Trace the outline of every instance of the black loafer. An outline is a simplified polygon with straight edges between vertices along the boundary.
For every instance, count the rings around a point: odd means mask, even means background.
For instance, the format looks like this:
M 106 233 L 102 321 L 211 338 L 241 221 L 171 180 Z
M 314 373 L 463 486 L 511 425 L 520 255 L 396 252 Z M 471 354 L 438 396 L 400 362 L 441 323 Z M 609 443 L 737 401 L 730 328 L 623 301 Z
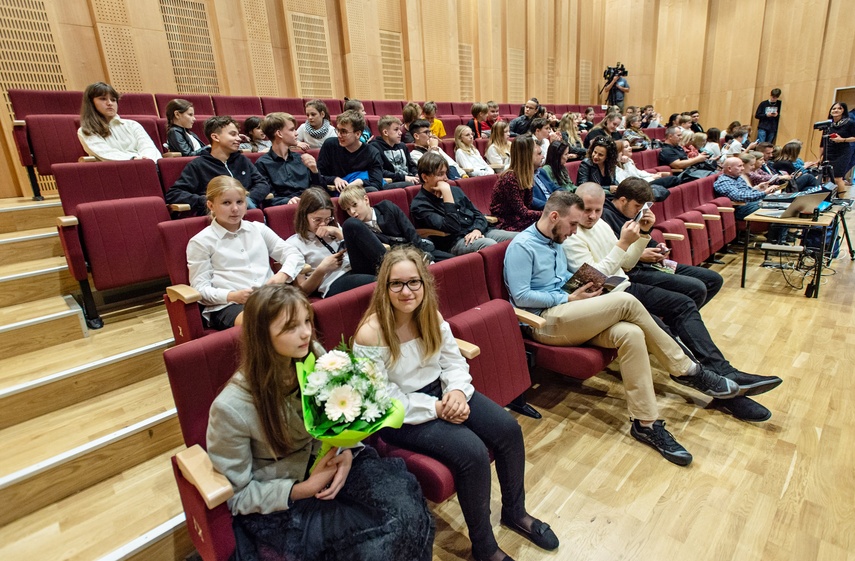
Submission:
M 730 399 L 714 399 L 711 403 L 711 405 L 725 412 L 730 414 L 737 419 L 750 422 L 761 422 L 769 420 L 772 415 L 770 410 L 746 396 L 740 396 Z
M 736 382 L 740 390 L 738 395 L 743 396 L 755 396 L 769 391 L 777 387 L 782 383 L 782 379 L 777 376 L 763 376 L 746 373 L 738 370 L 722 375 Z
M 553 550 L 559 547 L 559 540 L 548 524 L 532 517 L 531 531 L 527 531 L 520 525 L 508 519 L 503 517 L 500 522 L 512 530 L 525 537 L 538 546 L 546 550 Z

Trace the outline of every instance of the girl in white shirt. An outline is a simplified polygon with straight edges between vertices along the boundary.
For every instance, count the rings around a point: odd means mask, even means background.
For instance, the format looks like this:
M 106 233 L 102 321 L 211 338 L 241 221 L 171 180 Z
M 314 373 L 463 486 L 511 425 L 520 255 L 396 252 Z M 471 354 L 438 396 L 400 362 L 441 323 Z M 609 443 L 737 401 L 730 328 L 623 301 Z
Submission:
M 242 323 L 243 306 L 254 289 L 266 284 L 292 282 L 302 264 L 300 254 L 263 223 L 242 220 L 246 213 L 246 191 L 237 179 L 227 176 L 217 176 L 208 183 L 206 195 L 207 206 L 212 218 L 211 224 L 192 238 L 186 246 L 190 285 L 202 295 L 203 315 L 213 329 L 224 329 Z M 269 257 L 282 264 L 280 271 L 274 274 L 270 266 Z
M 497 121 L 492 128 L 486 151 L 486 160 L 492 166 L 502 165 L 502 171 L 507 169 L 510 163 L 510 130 L 507 122 L 503 121 Z
M 474 145 L 474 136 L 471 128 L 466 125 L 460 125 L 456 128 L 454 137 L 455 143 L 455 159 L 459 167 L 471 177 L 483 176 L 494 174 L 493 170 L 487 163 Z
M 120 118 L 117 113 L 120 96 L 111 85 L 101 82 L 88 85 L 84 92 L 80 119 L 81 125 L 78 131 L 78 138 L 87 154 L 99 160 L 111 161 L 141 159 L 158 160 L 163 156 L 142 126 L 135 121 Z
M 317 98 L 306 103 L 305 110 L 307 121 L 299 126 L 297 130 L 297 146 L 304 151 L 312 149 L 319 149 L 327 138 L 337 138 L 336 129 L 330 123 L 330 117 L 329 112 L 325 103 Z
M 313 269 L 307 276 L 299 275 L 297 283 L 308 296 L 318 291 L 324 298 L 374 281 L 376 271 L 385 253 L 385 248 L 365 223 L 357 219 L 350 219 L 340 228 L 335 220 L 333 204 L 328 194 L 319 188 L 309 188 L 301 195 L 295 217 L 295 233 L 286 242 L 297 250 L 301 256 L 300 269 L 306 263 Z
M 359 325 L 355 338 L 354 354 L 374 359 L 385 371 L 389 381 L 391 395 L 401 401 L 405 409 L 404 425 L 400 429 L 384 430 L 381 434 L 387 442 L 432 456 L 450 467 L 454 474 L 458 497 L 468 528 L 475 560 L 504 560 L 506 554 L 498 547 L 490 520 L 490 464 L 488 449 L 493 451 L 503 495 L 501 522 L 546 549 L 557 549 L 559 541 L 548 525 L 532 517 L 526 512 L 524 492 L 525 451 L 521 430 L 515 419 L 500 406 L 476 391 L 472 385 L 466 361 L 460 354 L 449 326 L 439 313 L 433 278 L 423 260 L 423 254 L 410 247 L 399 247 L 389 251 L 380 269 L 376 288 L 370 305 Z

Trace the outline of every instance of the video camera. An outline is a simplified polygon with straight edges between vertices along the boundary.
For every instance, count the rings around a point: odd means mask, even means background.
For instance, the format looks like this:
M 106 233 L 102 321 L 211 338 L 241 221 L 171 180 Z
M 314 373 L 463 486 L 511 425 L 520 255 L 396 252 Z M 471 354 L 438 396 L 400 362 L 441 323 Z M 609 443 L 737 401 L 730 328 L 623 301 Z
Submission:
M 613 67 L 607 67 L 603 73 L 603 77 L 606 82 L 609 82 L 617 76 L 627 76 L 628 72 L 624 65 L 619 62 Z
M 819 121 L 814 123 L 813 125 L 813 129 L 815 130 L 819 130 L 826 131 L 830 126 L 832 122 L 830 119 L 829 120 Z

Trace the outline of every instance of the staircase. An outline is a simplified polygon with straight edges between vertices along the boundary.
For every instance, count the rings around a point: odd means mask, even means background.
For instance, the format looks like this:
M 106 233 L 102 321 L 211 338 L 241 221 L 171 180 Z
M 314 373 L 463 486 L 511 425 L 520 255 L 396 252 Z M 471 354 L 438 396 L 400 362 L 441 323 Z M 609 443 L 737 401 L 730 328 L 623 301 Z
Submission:
M 58 198 L 39 202 L 22 199 L 0 199 L 0 440 L 4 452 L 0 460 L 0 504 L 8 505 L 0 514 L 0 560 L 13 561 L 38 559 L 179 561 L 193 552 L 169 459 L 183 444 L 161 353 L 173 343 L 166 311 L 155 298 L 134 307 L 103 314 L 106 327 L 96 331 L 88 330 L 79 306 L 70 295 L 78 286 L 69 274 L 54 223 L 62 213 Z

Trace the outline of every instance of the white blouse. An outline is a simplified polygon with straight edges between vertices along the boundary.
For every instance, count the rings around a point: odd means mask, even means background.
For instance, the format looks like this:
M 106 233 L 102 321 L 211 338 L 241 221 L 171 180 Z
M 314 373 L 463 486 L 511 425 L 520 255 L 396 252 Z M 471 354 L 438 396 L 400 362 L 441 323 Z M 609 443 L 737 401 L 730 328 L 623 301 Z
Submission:
M 470 154 L 459 148 L 455 152 L 455 158 L 459 167 L 464 170 L 473 170 L 467 173 L 472 177 L 483 176 L 494 174 L 493 170 L 475 148 Z
M 510 158 L 509 154 L 505 154 L 501 153 L 495 145 L 490 145 L 486 151 L 486 159 L 489 164 L 502 165 L 503 169 L 507 169 L 510 162 Z
M 332 254 L 318 239 L 314 234 L 309 233 L 309 239 L 302 238 L 299 234 L 295 234 L 287 239 L 286 243 L 294 247 L 299 251 L 301 258 L 296 264 L 296 269 L 286 270 L 284 266 L 282 270 L 290 276 L 292 272 L 296 274 L 303 269 L 304 264 L 309 264 L 314 271 L 322 260 Z M 341 264 L 337 270 L 329 272 L 317 289 L 324 297 L 332 283 L 350 270 L 349 256 L 345 252 Z M 338 251 L 342 243 L 341 239 L 327 242 L 334 252 Z
M 102 161 L 118 161 L 145 158 L 143 159 L 159 160 L 163 156 L 142 126 L 136 121 L 124 119 L 117 116 L 109 122 L 110 135 L 106 137 L 95 135 L 86 135 L 78 128 L 78 137 L 86 153 Z
M 461 354 L 447 322 L 442 322 L 440 328 L 442 339 L 439 352 L 430 357 L 423 357 L 421 338 L 400 344 L 401 355 L 395 364 L 391 364 L 390 349 L 386 347 L 354 344 L 353 351 L 355 355 L 374 360 L 389 379 L 389 392 L 392 397 L 401 401 L 405 410 L 404 422 L 408 424 L 420 424 L 437 418 L 435 405 L 438 398 L 418 391 L 439 378 L 443 395 L 454 390 L 462 390 L 468 402 L 474 392 L 467 362 Z

